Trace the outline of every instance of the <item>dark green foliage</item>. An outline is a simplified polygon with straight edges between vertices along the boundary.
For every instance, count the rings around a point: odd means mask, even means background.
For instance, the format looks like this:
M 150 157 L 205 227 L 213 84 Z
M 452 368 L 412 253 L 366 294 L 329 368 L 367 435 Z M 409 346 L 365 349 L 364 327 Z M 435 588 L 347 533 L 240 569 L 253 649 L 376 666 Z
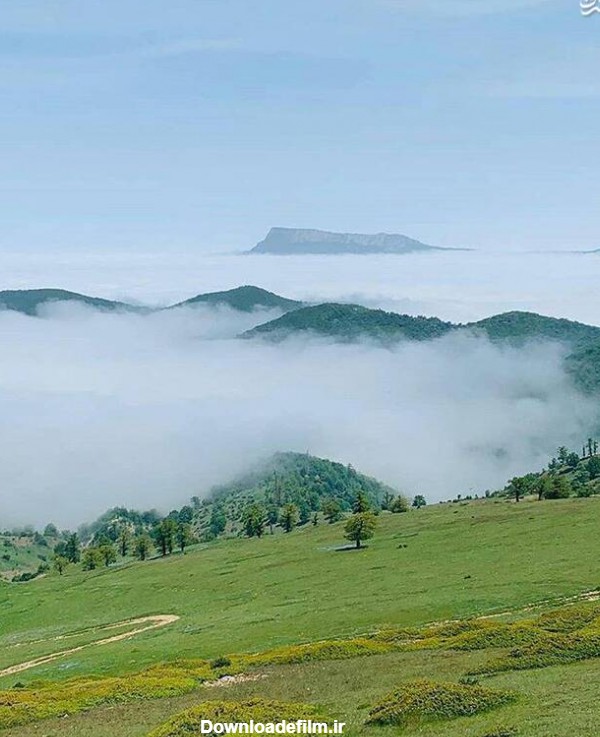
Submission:
M 244 333 L 244 338 L 262 337 L 277 341 L 282 340 L 293 334 L 308 332 L 348 342 L 366 337 L 384 342 L 394 342 L 400 340 L 429 340 L 444 335 L 454 328 L 452 324 L 438 319 L 420 316 L 416 317 L 377 310 L 351 304 L 326 303 L 296 310 Z
M 255 286 L 247 285 L 229 290 L 198 295 L 172 307 L 204 305 L 216 306 L 225 305 L 238 311 L 249 312 L 259 309 L 279 309 L 286 312 L 297 309 L 303 306 L 301 302 L 285 298 Z
M 134 551 L 137 558 L 142 561 L 146 560 L 150 553 L 152 545 L 152 540 L 148 534 L 149 533 L 142 533 L 135 538 L 134 543 Z
M 331 498 L 324 501 L 322 508 L 325 519 L 331 524 L 337 522 L 342 516 L 342 508 L 340 503 L 337 499 Z
M 266 523 L 266 511 L 263 505 L 255 502 L 248 505 L 244 511 L 243 516 L 243 522 L 245 534 L 249 537 L 256 537 L 260 538 L 264 534 Z
M 390 506 L 390 511 L 395 514 L 400 513 L 404 513 L 409 511 L 409 504 L 407 499 L 401 495 L 397 495 L 394 499 Z
M 64 555 L 70 563 L 75 563 L 79 562 L 81 555 L 80 542 L 77 533 L 71 533 L 66 540 L 64 547 Z
M 34 289 L 30 290 L 10 290 L 0 291 L 0 309 L 10 310 L 37 317 L 39 308 L 50 303 L 63 302 L 77 303 L 97 310 L 108 311 L 121 311 L 125 312 L 140 311 L 140 308 L 124 303 L 92 297 L 60 289 Z
M 174 548 L 177 530 L 177 523 L 173 518 L 167 517 L 153 527 L 152 535 L 156 546 L 162 556 L 172 553 Z
M 422 495 L 418 494 L 413 498 L 412 505 L 414 508 L 419 509 L 423 507 L 427 504 L 425 497 Z
M 374 514 L 369 511 L 363 512 L 356 512 L 348 519 L 344 528 L 345 538 L 355 543 L 357 549 L 361 548 L 363 541 L 367 540 L 373 537 L 376 526 L 377 520 Z
M 515 694 L 511 692 L 454 683 L 440 683 L 423 679 L 407 682 L 377 704 L 370 710 L 367 722 L 382 725 L 394 725 L 402 727 L 415 726 L 422 722 L 449 719 L 474 715 L 512 703 L 516 700 Z
M 288 503 L 283 507 L 280 518 L 280 523 L 285 532 L 289 533 L 298 523 L 299 519 L 299 511 L 296 505 L 292 503 Z
M 196 531 L 204 539 L 211 539 L 224 532 L 232 534 L 246 529 L 247 516 L 245 512 L 251 504 L 258 503 L 264 507 L 265 523 L 271 531 L 276 524 L 280 524 L 284 508 L 290 504 L 296 508 L 297 520 L 294 524 L 306 524 L 313 520 L 315 513 L 321 512 L 331 524 L 341 518 L 344 512 L 350 511 L 359 493 L 363 496 L 368 506 L 378 509 L 385 496 L 393 496 L 393 491 L 376 480 L 358 473 L 354 468 L 306 454 L 290 453 L 278 453 L 252 470 L 227 485 L 214 488 L 203 509 L 195 518 Z
M 566 343 L 575 347 L 588 345 L 594 341 L 600 341 L 600 328 L 569 320 L 545 316 L 535 313 L 519 311 L 513 311 L 489 317 L 473 323 L 469 323 L 464 327 L 482 330 L 493 340 L 505 340 L 519 344 L 532 339 L 543 339 Z

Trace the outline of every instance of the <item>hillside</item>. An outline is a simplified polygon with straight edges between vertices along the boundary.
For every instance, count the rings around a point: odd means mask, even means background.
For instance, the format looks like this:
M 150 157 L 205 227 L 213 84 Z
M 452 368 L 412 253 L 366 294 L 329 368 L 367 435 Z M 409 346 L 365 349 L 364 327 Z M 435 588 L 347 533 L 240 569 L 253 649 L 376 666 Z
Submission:
M 81 650 L 1 680 L 2 724 L 25 722 L 2 732 L 8 737 L 80 737 L 145 737 L 175 714 L 219 700 L 236 703 L 258 698 L 312 704 L 347 723 L 347 737 L 398 734 L 398 728 L 365 723 L 374 707 L 400 687 L 423 688 L 422 680 L 511 691 L 516 696 L 502 707 L 459 719 L 442 712 L 436 720 L 414 728 L 426 737 L 502 737 L 525 734 L 531 737 L 595 737 L 597 721 L 597 603 L 569 599 L 597 587 L 595 544 L 600 517 L 600 506 L 595 499 L 570 499 L 542 504 L 495 499 L 433 506 L 403 515 L 380 514 L 376 537 L 363 553 L 339 552 L 343 523 L 310 525 L 286 535 L 266 536 L 262 539 L 231 539 L 190 550 L 187 555 L 88 572 L 76 567 L 21 585 L 0 585 L 3 616 L 0 637 L 0 669 L 68 647 L 83 646 Z M 126 630 L 125 622 L 148 613 L 167 614 L 181 618 L 155 631 L 98 647 L 84 645 Z M 218 682 L 220 675 L 247 672 L 246 679 Z M 511 616 L 477 620 L 472 617 L 496 612 Z M 565 702 L 579 704 L 578 709 L 565 709 Z M 122 622 L 109 631 L 100 627 Z
M 352 341 L 366 337 L 385 342 L 392 342 L 400 340 L 428 340 L 442 336 L 452 330 L 454 326 L 437 318 L 415 317 L 373 309 L 351 304 L 326 303 L 321 305 L 306 307 L 256 327 L 243 334 L 244 338 L 262 337 L 271 340 L 278 341 L 295 334 L 311 333 L 342 341 Z
M 592 326 L 570 320 L 544 316 L 537 313 L 514 311 L 492 316 L 473 323 L 468 323 L 464 327 L 473 329 L 482 330 L 493 340 L 504 340 L 522 343 L 528 340 L 537 340 L 542 339 L 563 342 L 575 347 L 585 346 L 595 341 L 600 341 L 600 327 Z
M 225 305 L 239 311 L 246 312 L 251 312 L 258 309 L 279 309 L 286 312 L 302 307 L 302 303 L 294 300 L 288 299 L 258 287 L 247 285 L 224 291 L 200 294 L 166 309 L 181 307 L 192 307 L 202 305 L 216 306 Z
M 566 368 L 578 388 L 587 393 L 594 393 L 600 391 L 600 342 L 577 350 L 568 356 L 565 362 Z
M 139 312 L 142 308 L 125 303 L 93 297 L 60 289 L 31 289 L 27 290 L 8 290 L 0 291 L 0 310 L 10 310 L 37 317 L 39 308 L 52 303 L 63 302 L 77 303 L 97 310 L 106 311 Z
M 17 580 L 21 577 L 33 577 L 49 570 L 52 559 L 52 549 L 57 539 L 47 537 L 29 530 L 8 532 L 0 533 L 0 579 L 11 580 Z
M 212 488 L 204 498 L 193 497 L 190 503 L 178 510 L 172 510 L 167 517 L 177 525 L 189 525 L 192 536 L 205 542 L 220 537 L 241 536 L 247 534 L 246 521 L 249 511 L 258 512 L 265 527 L 272 533 L 281 531 L 280 518 L 285 505 L 293 505 L 295 509 L 294 527 L 305 525 L 317 515 L 327 514 L 336 519 L 349 511 L 358 493 L 362 492 L 375 510 L 388 505 L 396 496 L 396 491 L 377 480 L 359 473 L 352 467 L 307 454 L 280 452 L 257 464 L 247 472 L 224 484 Z M 140 512 L 117 507 L 108 511 L 92 524 L 80 526 L 79 534 L 83 541 L 96 543 L 106 538 L 115 544 L 124 528 L 131 537 L 145 533 L 153 534 L 163 517 L 155 510 Z
M 284 255 L 307 254 L 372 254 L 376 253 L 393 254 L 404 254 L 414 252 L 428 252 L 459 249 L 447 249 L 431 246 L 404 235 L 382 233 L 369 235 L 331 232 L 312 229 L 273 227 L 265 238 L 249 251 L 250 254 L 273 254 Z

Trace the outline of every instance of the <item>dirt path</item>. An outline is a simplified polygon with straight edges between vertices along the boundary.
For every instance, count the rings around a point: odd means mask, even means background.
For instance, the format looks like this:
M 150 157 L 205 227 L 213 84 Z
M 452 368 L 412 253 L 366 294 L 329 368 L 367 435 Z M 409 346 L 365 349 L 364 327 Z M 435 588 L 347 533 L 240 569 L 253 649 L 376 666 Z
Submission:
M 91 647 L 106 645 L 128 639 L 140 633 L 172 624 L 180 618 L 176 615 L 153 615 L 124 621 L 96 628 L 101 631 L 130 625 L 134 628 L 125 632 L 61 651 L 46 655 L 0 670 L 0 677 L 13 675 L 35 667 L 49 663 L 61 658 Z

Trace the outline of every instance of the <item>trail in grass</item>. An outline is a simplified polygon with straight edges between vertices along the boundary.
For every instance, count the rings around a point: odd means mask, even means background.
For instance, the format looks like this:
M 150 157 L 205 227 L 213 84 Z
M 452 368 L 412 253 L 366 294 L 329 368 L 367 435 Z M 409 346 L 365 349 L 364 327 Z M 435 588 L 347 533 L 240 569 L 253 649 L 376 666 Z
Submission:
M 99 627 L 100 631 L 131 625 L 134 628 L 124 632 L 97 640 L 85 644 L 46 655 L 11 666 L 0 671 L 0 677 L 13 675 L 35 667 L 47 664 L 61 658 L 91 647 L 106 645 L 125 640 L 144 632 L 169 625 L 180 619 L 178 615 L 153 615 L 124 621 Z

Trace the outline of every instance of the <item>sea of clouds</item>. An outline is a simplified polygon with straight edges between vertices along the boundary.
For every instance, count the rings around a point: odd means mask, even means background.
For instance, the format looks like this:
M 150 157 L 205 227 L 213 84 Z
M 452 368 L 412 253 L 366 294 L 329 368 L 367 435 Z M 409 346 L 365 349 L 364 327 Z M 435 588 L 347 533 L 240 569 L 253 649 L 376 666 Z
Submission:
M 367 342 L 344 346 L 304 337 L 274 345 L 236 338 L 244 330 L 277 316 L 279 312 L 238 313 L 228 309 L 180 309 L 147 315 L 102 313 L 63 304 L 46 308 L 40 319 L 9 312 L 0 312 L 0 526 L 21 523 L 75 525 L 116 504 L 167 510 L 235 475 L 263 456 L 279 450 L 305 451 L 348 463 L 408 493 L 423 493 L 431 501 L 498 488 L 512 475 L 542 467 L 561 443 L 578 448 L 595 423 L 597 407 L 574 391 L 562 370 L 562 349 L 542 343 L 519 349 L 492 345 L 485 338 L 457 335 L 426 343 L 404 343 L 391 350 Z M 202 292 L 250 282 L 292 297 L 315 300 L 356 300 L 370 305 L 464 321 L 509 309 L 527 309 L 600 323 L 600 314 L 591 289 L 596 256 L 457 254 L 397 257 L 292 258 L 235 256 L 118 258 L 1 258 L 5 288 L 55 286 L 101 296 L 163 305 Z

